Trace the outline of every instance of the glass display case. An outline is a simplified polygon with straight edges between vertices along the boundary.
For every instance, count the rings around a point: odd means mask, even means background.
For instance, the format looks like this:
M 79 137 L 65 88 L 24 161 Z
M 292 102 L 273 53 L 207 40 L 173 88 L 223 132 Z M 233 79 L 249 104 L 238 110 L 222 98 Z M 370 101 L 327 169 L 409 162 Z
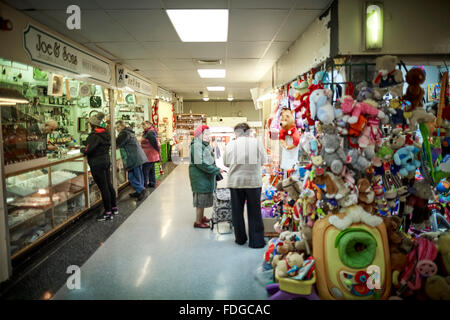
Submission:
M 81 155 L 75 155 L 62 160 L 50 161 L 45 165 L 23 170 L 6 176 L 6 194 L 8 218 L 8 225 L 10 233 L 10 244 L 11 254 L 13 258 L 51 233 L 86 210 L 89 206 L 87 199 L 89 190 L 87 186 L 87 166 L 85 158 Z

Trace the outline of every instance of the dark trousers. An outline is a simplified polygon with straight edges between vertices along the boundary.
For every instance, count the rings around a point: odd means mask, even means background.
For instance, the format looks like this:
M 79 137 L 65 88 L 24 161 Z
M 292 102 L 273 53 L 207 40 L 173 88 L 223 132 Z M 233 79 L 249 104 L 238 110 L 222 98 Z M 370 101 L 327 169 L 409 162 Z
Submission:
M 144 187 L 150 186 L 153 187 L 156 185 L 155 170 L 154 162 L 148 162 L 144 164 L 142 168 L 144 177 Z
M 92 176 L 99 189 L 100 190 L 104 206 L 105 212 L 111 212 L 113 207 L 117 207 L 116 193 L 113 186 L 111 181 L 110 168 L 110 164 L 106 165 L 102 165 L 98 166 L 90 167 Z
M 239 189 L 231 188 L 232 219 L 236 241 L 239 244 L 243 244 L 247 241 L 247 237 L 245 229 L 244 214 L 244 209 L 245 201 L 247 200 L 248 223 L 249 231 L 249 246 L 258 248 L 265 246 L 264 235 L 264 227 L 261 212 L 261 188 Z

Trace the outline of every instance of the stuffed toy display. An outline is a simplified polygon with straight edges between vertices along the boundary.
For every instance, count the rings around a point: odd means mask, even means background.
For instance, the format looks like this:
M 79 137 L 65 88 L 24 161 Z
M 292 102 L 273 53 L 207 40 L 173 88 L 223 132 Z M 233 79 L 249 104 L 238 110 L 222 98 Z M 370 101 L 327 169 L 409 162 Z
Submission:
M 278 106 L 272 114 L 272 127 L 279 126 L 279 150 L 272 150 L 273 155 L 279 154 L 281 158 L 273 157 L 271 165 L 274 169 L 264 174 L 264 181 L 269 181 L 276 171 L 279 182 L 264 184 L 262 197 L 263 203 L 262 214 L 275 220 L 274 227 L 279 236 L 271 240 L 264 256 L 263 268 L 273 270 L 273 279 L 280 293 L 274 293 L 275 299 L 295 297 L 348 300 L 389 299 L 449 299 L 450 243 L 450 184 L 446 175 L 450 173 L 450 124 L 442 115 L 444 111 L 443 104 L 427 105 L 423 104 L 425 73 L 420 67 L 407 71 L 405 84 L 402 72 L 397 66 L 400 62 L 396 56 L 387 55 L 376 58 L 376 70 L 372 82 L 348 82 L 338 95 L 325 76 L 330 70 L 312 71 L 280 89 Z

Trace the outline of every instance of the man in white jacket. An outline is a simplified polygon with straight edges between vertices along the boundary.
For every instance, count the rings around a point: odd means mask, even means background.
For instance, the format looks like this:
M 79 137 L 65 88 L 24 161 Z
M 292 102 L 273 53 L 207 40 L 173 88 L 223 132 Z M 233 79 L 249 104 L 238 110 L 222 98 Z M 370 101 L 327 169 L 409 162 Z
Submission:
M 250 129 L 247 123 L 240 123 L 234 128 L 236 139 L 230 142 L 227 146 L 223 157 L 224 165 L 230 168 L 228 174 L 227 187 L 231 189 L 232 217 L 236 243 L 242 245 L 247 242 L 247 238 L 244 221 L 244 209 L 245 201 L 247 201 L 247 205 L 249 232 L 249 247 L 254 248 L 262 248 L 265 246 L 264 235 L 264 227 L 261 214 L 261 198 L 262 176 L 261 168 L 263 164 L 267 162 L 267 156 L 262 141 L 256 138 L 250 137 Z

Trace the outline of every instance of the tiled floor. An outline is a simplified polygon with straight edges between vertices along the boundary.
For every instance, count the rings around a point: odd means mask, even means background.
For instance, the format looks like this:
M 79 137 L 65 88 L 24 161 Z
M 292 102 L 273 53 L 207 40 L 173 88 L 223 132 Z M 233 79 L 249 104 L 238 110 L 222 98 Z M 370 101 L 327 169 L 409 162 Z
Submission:
M 187 165 L 179 165 L 147 199 L 136 210 L 81 267 L 81 289 L 70 290 L 65 285 L 55 294 L 54 299 L 268 299 L 264 285 L 255 279 L 258 267 L 261 265 L 264 249 L 251 249 L 246 246 L 235 245 L 233 234 L 221 235 L 208 229 L 196 229 L 192 227 L 195 213 L 192 203 L 192 194 L 190 189 Z M 206 215 L 211 216 L 211 208 Z

